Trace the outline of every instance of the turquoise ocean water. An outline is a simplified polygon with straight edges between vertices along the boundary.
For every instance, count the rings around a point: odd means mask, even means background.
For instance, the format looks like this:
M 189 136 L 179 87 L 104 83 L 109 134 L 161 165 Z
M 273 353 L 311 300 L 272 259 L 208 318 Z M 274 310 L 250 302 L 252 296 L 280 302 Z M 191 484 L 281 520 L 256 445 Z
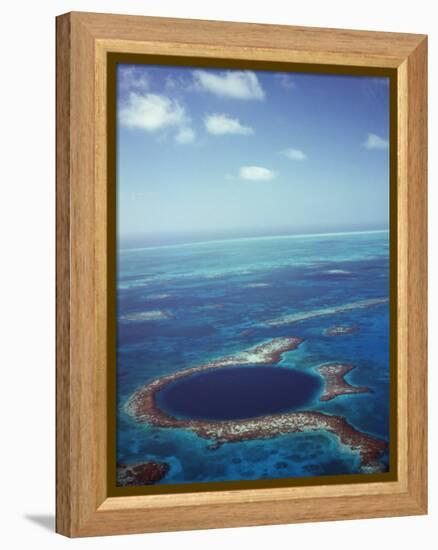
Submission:
M 360 431 L 389 440 L 389 303 L 383 300 L 389 298 L 389 233 L 385 231 L 372 232 L 234 239 L 118 250 L 117 301 L 117 459 L 125 463 L 153 460 L 170 464 L 169 472 L 161 482 L 167 484 L 359 473 L 359 456 L 326 432 L 320 432 L 283 435 L 270 439 L 225 444 L 214 450 L 209 447 L 209 442 L 184 429 L 162 429 L 133 421 L 123 410 L 124 403 L 135 390 L 160 376 L 233 354 L 280 336 L 298 336 L 305 342 L 296 350 L 284 354 L 280 366 L 318 375 L 315 368 L 327 362 L 347 363 L 357 367 L 345 377 L 351 384 L 370 387 L 371 393 L 339 397 L 327 402 L 320 402 L 318 392 L 299 410 L 314 410 L 343 416 Z M 336 313 L 336 308 L 369 299 L 383 299 L 380 304 L 368 308 L 348 308 Z M 355 326 L 355 333 L 328 337 L 324 332 L 328 327 L 339 326 Z

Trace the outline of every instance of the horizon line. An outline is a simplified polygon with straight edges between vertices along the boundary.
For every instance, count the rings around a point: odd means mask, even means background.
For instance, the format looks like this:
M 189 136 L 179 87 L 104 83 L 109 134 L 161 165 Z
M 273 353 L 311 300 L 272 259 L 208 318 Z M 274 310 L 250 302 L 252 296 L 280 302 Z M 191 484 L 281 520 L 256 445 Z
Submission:
M 186 247 L 191 246 L 200 246 L 215 243 L 227 242 L 231 241 L 240 242 L 258 240 L 289 239 L 295 239 L 304 238 L 341 236 L 367 234 L 388 233 L 390 229 L 377 229 L 375 230 L 347 231 L 343 232 L 314 233 L 308 234 L 275 235 L 262 236 L 214 239 L 203 241 L 186 242 L 184 243 L 159 245 L 142 247 L 128 248 L 121 248 L 116 252 L 135 252 L 151 250 Z

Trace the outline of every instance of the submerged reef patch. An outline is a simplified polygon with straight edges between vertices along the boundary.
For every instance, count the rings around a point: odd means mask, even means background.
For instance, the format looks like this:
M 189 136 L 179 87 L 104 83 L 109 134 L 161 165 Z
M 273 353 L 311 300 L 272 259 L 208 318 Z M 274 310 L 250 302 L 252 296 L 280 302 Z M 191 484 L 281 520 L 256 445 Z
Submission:
M 344 335 L 355 334 L 359 331 L 359 327 L 355 325 L 335 325 L 327 328 L 323 331 L 323 335 L 331 337 Z
M 149 462 L 144 462 L 127 465 L 123 463 L 117 463 L 117 486 L 141 486 L 154 484 L 162 480 L 168 472 L 170 467 L 167 463 L 148 461 Z

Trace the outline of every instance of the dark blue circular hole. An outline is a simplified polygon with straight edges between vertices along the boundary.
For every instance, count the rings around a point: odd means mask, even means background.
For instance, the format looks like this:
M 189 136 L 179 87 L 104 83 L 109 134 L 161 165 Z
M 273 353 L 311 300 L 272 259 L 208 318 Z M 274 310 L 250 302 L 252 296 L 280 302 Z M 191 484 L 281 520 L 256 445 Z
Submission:
M 246 366 L 244 367 L 229 367 L 195 373 L 175 380 L 162 388 L 157 394 L 157 403 L 161 409 L 174 417 L 182 419 L 223 420 L 243 419 L 295 410 L 303 407 L 316 397 L 321 389 L 321 379 L 315 375 L 284 367 Z

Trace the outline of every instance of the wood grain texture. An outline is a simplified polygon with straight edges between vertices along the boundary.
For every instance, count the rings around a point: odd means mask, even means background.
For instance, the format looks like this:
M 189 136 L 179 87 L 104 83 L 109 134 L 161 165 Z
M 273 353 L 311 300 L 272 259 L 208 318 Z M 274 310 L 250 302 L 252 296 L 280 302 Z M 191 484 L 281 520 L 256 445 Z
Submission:
M 189 45 L 206 55 L 206 49 L 219 57 L 241 57 L 247 59 L 251 52 L 263 49 L 265 57 L 270 50 L 277 60 L 281 60 L 282 52 L 298 55 L 302 62 L 307 62 L 306 55 L 319 56 L 323 63 L 327 63 L 327 56 L 332 56 L 338 63 L 347 64 L 345 60 L 354 57 L 370 60 L 374 57 L 378 62 L 378 66 L 398 66 L 412 51 L 421 40 L 421 35 L 364 31 L 358 31 L 247 23 L 238 23 L 184 19 L 87 13 L 72 13 L 73 20 L 77 19 L 87 28 L 88 32 L 102 40 L 119 41 L 135 43 L 144 44 L 156 44 L 161 48 L 169 45 L 174 55 L 178 55 L 181 47 Z M 183 51 L 181 55 L 189 55 Z
M 409 297 L 408 276 L 408 227 L 406 223 L 408 211 L 408 133 L 407 120 L 408 106 L 407 93 L 408 89 L 407 82 L 407 60 L 397 70 L 398 90 L 398 116 L 397 129 L 398 133 L 397 148 L 398 153 L 397 166 L 397 285 L 397 352 L 398 356 L 397 373 L 398 381 L 397 385 L 398 401 L 397 406 L 398 430 L 398 471 L 399 479 L 405 480 L 405 487 L 407 491 L 407 460 L 407 426 L 408 400 L 407 391 L 408 369 L 408 301 Z
M 427 297 L 426 244 L 426 173 L 427 167 L 426 38 L 419 35 L 337 30 L 93 14 L 74 13 L 59 16 L 57 24 L 57 531 L 68 536 L 82 536 L 250 525 L 417 514 L 427 513 L 426 422 L 426 301 Z M 111 51 L 211 58 L 293 62 L 362 67 L 391 67 L 397 69 L 398 91 L 398 359 L 398 481 L 392 482 L 181 494 L 107 498 L 106 483 L 106 197 L 106 54 Z
M 56 114 L 57 127 L 56 132 L 56 272 L 56 434 L 57 443 L 56 480 L 56 530 L 68 534 L 70 530 L 71 506 L 70 476 L 71 466 L 69 449 L 71 448 L 70 429 L 71 406 L 70 395 L 70 356 L 70 258 L 69 254 L 70 246 L 70 98 L 70 51 L 65 45 L 70 43 L 70 18 L 58 18 L 57 22 L 56 91 L 57 95 Z
M 409 294 L 408 301 L 408 378 L 407 383 L 408 405 L 408 437 L 409 493 L 423 511 L 427 511 L 427 330 L 427 127 L 427 40 L 425 39 L 407 59 L 407 88 L 408 102 L 407 117 L 408 137 L 407 141 L 408 187 L 407 204 L 408 208 L 406 224 L 408 229 L 407 248 L 407 270 Z

